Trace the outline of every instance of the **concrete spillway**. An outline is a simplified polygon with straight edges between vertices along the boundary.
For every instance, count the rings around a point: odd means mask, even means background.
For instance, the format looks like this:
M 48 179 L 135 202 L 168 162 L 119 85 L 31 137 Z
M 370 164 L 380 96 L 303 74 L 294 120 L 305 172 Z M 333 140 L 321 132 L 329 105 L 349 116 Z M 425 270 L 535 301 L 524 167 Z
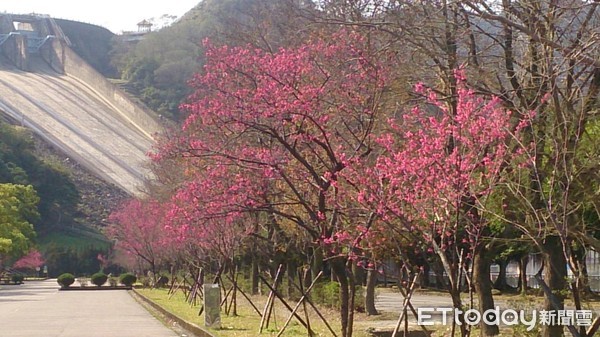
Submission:
M 146 167 L 146 154 L 151 148 L 154 135 L 160 131 L 160 126 L 147 109 L 133 102 L 122 92 L 108 81 L 71 50 L 68 40 L 50 17 L 0 15 L 0 37 L 4 37 L 0 46 L 0 111 L 19 123 L 34 130 L 37 134 L 96 175 L 132 194 L 138 194 L 143 181 L 150 174 Z M 14 30 L 12 23 L 17 20 L 26 23 L 31 30 L 27 31 Z
M 112 105 L 89 85 L 74 77 L 56 73 L 41 59 L 32 58 L 29 63 L 31 72 L 22 71 L 3 62 L 0 68 L 0 109 L 18 122 L 32 129 L 39 135 L 87 168 L 104 179 L 119 186 L 129 192 L 135 194 L 147 173 L 143 163 L 147 160 L 145 153 L 151 148 L 152 142 L 151 135 L 143 130 Z

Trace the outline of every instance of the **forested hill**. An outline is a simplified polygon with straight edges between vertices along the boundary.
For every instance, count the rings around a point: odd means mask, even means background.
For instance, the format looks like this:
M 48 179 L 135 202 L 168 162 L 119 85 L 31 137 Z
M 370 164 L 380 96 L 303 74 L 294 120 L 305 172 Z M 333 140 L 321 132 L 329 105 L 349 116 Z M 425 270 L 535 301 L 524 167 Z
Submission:
M 147 35 L 144 40 L 135 45 L 122 42 L 114 45 L 112 61 L 134 92 L 151 108 L 164 116 L 179 119 L 179 106 L 190 92 L 187 82 L 193 74 L 202 69 L 203 59 L 202 41 L 207 38 L 230 45 L 239 45 L 250 44 L 275 49 L 280 46 L 288 26 L 282 23 L 290 19 L 282 15 L 273 15 L 283 5 L 281 1 L 247 0 L 204 0 L 172 25 Z M 265 18 L 269 18 L 269 28 L 264 28 Z
M 5 200 L 12 200 L 12 208 L 19 210 L 13 213 L 4 203 L 0 209 L 0 218 L 1 223 L 0 237 L 10 239 L 12 243 L 4 244 L 0 241 L 0 264 L 10 265 L 13 260 L 26 253 L 29 249 L 36 248 L 41 250 L 52 275 L 58 270 L 58 266 L 74 263 L 78 255 L 90 253 L 95 258 L 98 253 L 106 251 L 106 244 L 99 233 L 98 228 L 105 226 L 110 211 L 120 202 L 126 198 L 126 194 L 117 187 L 104 182 L 83 169 L 72 160 L 55 150 L 38 138 L 28 129 L 0 121 L 0 192 Z M 92 272 L 98 268 L 98 261 L 91 260 L 85 263 L 91 263 L 87 272 Z

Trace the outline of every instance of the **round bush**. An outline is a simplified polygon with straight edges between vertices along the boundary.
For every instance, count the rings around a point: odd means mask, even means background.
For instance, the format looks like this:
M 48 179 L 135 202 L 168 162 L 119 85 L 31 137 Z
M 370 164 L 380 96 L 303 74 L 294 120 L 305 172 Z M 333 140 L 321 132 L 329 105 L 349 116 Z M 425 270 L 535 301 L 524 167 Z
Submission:
M 64 273 L 59 276 L 57 280 L 58 284 L 62 286 L 61 287 L 67 288 L 74 283 L 75 279 L 75 278 L 72 274 L 68 273 Z
M 120 283 L 121 283 L 126 286 L 130 287 L 131 286 L 137 281 L 137 277 L 133 274 L 129 273 L 125 273 L 125 274 L 120 275 Z
M 99 287 L 106 283 L 107 279 L 108 281 L 108 276 L 102 272 L 100 272 L 93 274 L 91 277 L 91 282 L 95 285 Z
M 24 280 L 24 276 L 22 275 L 12 275 L 11 279 L 14 284 L 22 284 Z

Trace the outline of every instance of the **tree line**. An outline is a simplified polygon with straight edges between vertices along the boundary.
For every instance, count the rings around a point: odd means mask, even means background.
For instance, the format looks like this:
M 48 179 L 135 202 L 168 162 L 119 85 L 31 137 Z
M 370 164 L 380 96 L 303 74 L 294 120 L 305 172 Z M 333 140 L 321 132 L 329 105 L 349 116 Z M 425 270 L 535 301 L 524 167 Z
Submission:
M 227 25 L 247 33 L 235 36 L 228 29 L 203 42 L 203 68 L 189 80 L 191 94 L 181 106 L 182 124 L 161 136 L 151 158 L 156 180 L 148 183 L 148 197 L 126 203 L 113 217 L 112 235 L 120 248 L 158 270 L 168 265 L 182 268 L 234 273 L 239 262 L 251 260 L 247 268 L 274 271 L 282 263 L 293 276 L 301 267 L 306 282 L 328 267 L 340 285 L 341 336 L 352 336 L 355 285 L 366 282 L 370 301 L 379 263 L 395 259 L 412 281 L 431 269 L 441 276 L 456 309 L 464 306 L 460 294 L 466 288 L 477 297 L 481 312 L 495 307 L 489 272 L 491 263 L 518 259 L 524 268 L 527 252 L 541 252 L 544 262 L 538 280 L 549 289 L 544 292 L 546 310 L 563 310 L 565 298 L 570 297 L 579 309 L 588 291 L 585 251 L 598 249 L 598 165 L 598 99 L 600 84 L 597 32 L 600 23 L 596 2 L 524 1 L 356 1 L 319 1 L 239 2 L 241 15 Z M 563 326 L 543 326 L 542 336 L 563 336 Z M 498 326 L 481 325 L 482 336 L 498 335 Z M 468 325 L 454 327 L 462 337 L 470 334 Z M 570 329 L 573 335 L 586 336 L 585 329 Z M 521 289 L 527 290 L 527 278 L 521 278 Z M 567 267 L 574 276 L 567 279 Z
M 27 254 L 36 245 L 37 233 L 43 233 L 56 226 L 60 226 L 61 220 L 65 222 L 72 221 L 75 214 L 79 194 L 64 168 L 58 163 L 40 158 L 31 132 L 21 127 L 15 126 L 2 122 L 0 126 L 0 211 L 1 215 L 0 238 L 0 268 L 11 265 L 14 261 Z

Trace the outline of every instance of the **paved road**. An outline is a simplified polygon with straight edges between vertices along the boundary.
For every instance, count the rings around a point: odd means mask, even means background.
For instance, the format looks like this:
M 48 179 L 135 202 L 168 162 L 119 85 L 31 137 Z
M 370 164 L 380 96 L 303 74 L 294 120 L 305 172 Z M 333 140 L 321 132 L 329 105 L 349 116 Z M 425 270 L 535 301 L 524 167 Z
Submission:
M 411 298 L 411 303 L 414 308 L 452 308 L 452 301 L 449 295 L 445 293 L 420 293 L 416 292 Z M 386 289 L 378 289 L 378 293 L 376 297 L 376 309 L 383 312 L 389 312 L 400 313 L 403 303 L 404 297 L 399 292 Z M 495 299 L 495 305 L 499 306 L 502 309 L 508 309 L 508 304 L 503 300 Z M 463 297 L 463 303 L 468 305 L 468 299 Z M 477 300 L 475 298 L 475 304 L 477 304 Z
M 378 289 L 376 300 L 376 308 L 378 312 L 400 314 L 403 304 L 404 297 L 399 292 L 388 289 Z M 452 301 L 449 295 L 444 293 L 422 293 L 416 292 L 411 298 L 411 303 L 416 310 L 419 308 L 452 308 Z M 372 326 L 378 328 L 393 328 L 396 324 L 396 319 L 392 320 L 384 320 L 372 321 Z M 428 311 L 425 314 L 431 315 L 431 320 L 439 324 L 442 322 L 442 312 Z M 496 300 L 494 304 L 498 306 L 503 310 L 510 306 L 503 300 Z M 409 324 L 416 325 L 416 318 L 409 312 Z M 448 314 L 448 321 L 452 319 L 452 314 Z M 466 304 L 468 300 L 466 298 L 462 300 Z
M 125 291 L 121 290 L 89 291 L 59 291 L 55 279 L 46 281 L 27 282 L 23 285 L 17 286 L 0 286 L 0 336 L 21 337 L 122 337 L 138 336 L 143 337 L 175 337 L 179 335 L 166 327 L 143 308 Z

